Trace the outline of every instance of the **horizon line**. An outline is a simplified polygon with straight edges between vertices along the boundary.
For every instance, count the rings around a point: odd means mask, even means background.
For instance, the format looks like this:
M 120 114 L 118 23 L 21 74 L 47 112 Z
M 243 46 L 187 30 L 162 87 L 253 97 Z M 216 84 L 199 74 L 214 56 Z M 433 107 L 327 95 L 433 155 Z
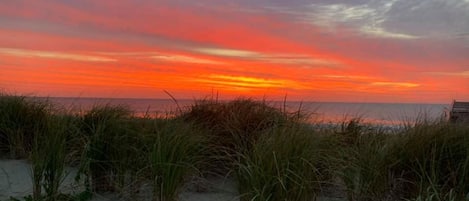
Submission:
M 373 101 L 369 102 L 363 101 L 364 102 L 354 101 L 341 101 L 333 100 L 335 101 L 317 100 L 288 100 L 287 98 L 286 102 L 290 102 L 307 103 L 305 102 L 314 103 L 337 103 L 360 104 L 429 104 L 450 105 L 455 100 L 453 99 L 447 103 L 437 102 L 379 102 Z M 169 100 L 174 102 L 171 97 L 165 98 L 156 98 L 158 97 L 153 98 L 147 97 L 148 98 L 140 97 L 101 97 L 79 96 L 36 96 L 24 95 L 25 97 L 40 98 L 48 99 L 49 98 L 53 98 L 76 99 L 108 99 L 121 100 L 125 99 L 129 100 Z M 256 101 L 277 102 L 282 102 L 286 100 L 275 99 L 271 100 L 259 98 L 251 97 L 240 96 L 235 98 L 213 98 L 213 100 L 225 101 L 229 101 L 239 99 L 251 99 Z M 204 98 L 182 98 L 177 100 L 183 100 L 185 101 L 189 100 L 191 101 L 204 100 Z M 206 100 L 211 100 L 211 98 L 207 96 Z

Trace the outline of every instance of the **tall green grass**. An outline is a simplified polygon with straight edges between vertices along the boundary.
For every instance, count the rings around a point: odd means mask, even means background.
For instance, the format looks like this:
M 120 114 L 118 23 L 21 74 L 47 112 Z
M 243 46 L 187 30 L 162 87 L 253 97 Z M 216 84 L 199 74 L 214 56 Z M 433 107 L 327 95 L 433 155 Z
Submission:
M 138 161 L 141 157 L 139 150 L 139 138 L 136 131 L 132 127 L 132 118 L 131 113 L 125 106 L 114 106 L 107 104 L 108 105 L 96 106 L 82 116 L 80 127 L 81 132 L 84 139 L 83 152 L 81 172 L 89 176 L 90 182 L 90 190 L 97 192 L 115 191 L 119 188 L 125 187 L 126 180 L 126 176 L 133 173 L 141 162 Z
M 458 200 L 467 200 L 469 193 L 469 126 L 464 124 L 452 124 L 445 122 L 420 119 L 402 126 L 403 130 L 384 132 L 378 127 L 369 127 L 356 118 L 346 122 L 336 128 L 312 127 L 303 123 L 301 112 L 290 113 L 284 108 L 274 108 L 264 101 L 240 98 L 232 101 L 200 100 L 186 110 L 182 110 L 172 119 L 136 118 L 126 107 L 109 105 L 97 106 L 82 114 L 61 113 L 54 110 L 49 102 L 26 97 L 0 94 L 0 154 L 13 158 L 27 158 L 31 160 L 34 186 L 33 199 L 61 200 L 60 184 L 63 179 L 65 165 L 80 166 L 80 176 L 88 179 L 88 191 L 100 192 L 119 191 L 137 191 L 145 181 L 153 183 L 153 200 L 176 200 L 189 177 L 202 173 L 225 174 L 233 173 L 237 181 L 241 200 L 314 200 L 325 185 L 341 183 L 346 189 L 350 201 L 393 200 L 427 201 Z
M 234 162 L 238 160 L 238 153 L 250 150 L 259 138 L 262 133 L 276 126 L 300 121 L 300 117 L 299 113 L 289 113 L 286 111 L 269 105 L 264 101 L 258 101 L 251 99 L 240 98 L 226 102 L 222 102 L 212 99 L 199 100 L 187 110 L 183 112 L 177 117 L 187 122 L 192 122 L 199 128 L 203 129 L 207 136 L 210 144 L 213 149 L 212 165 L 211 169 L 223 174 L 229 172 L 232 167 Z
M 361 129 L 355 125 L 347 128 L 355 128 L 344 131 L 354 133 L 352 136 L 357 136 L 355 143 L 346 144 L 343 150 L 343 168 L 340 174 L 347 188 L 349 200 L 382 200 L 391 199 L 400 200 L 405 199 L 410 200 L 414 199 L 421 200 L 447 200 L 450 195 L 451 199 L 462 200 L 469 192 L 468 178 L 469 174 L 469 126 L 460 124 L 450 124 L 438 121 L 417 120 L 415 124 L 408 124 L 404 126 L 406 129 L 394 134 L 381 133 L 377 130 Z
M 0 97 L 0 133 L 1 140 L 0 149 L 5 153 L 9 153 L 11 158 L 29 158 L 31 162 L 31 173 L 33 184 L 33 192 L 32 199 L 37 200 L 57 200 L 60 194 L 59 189 L 61 183 L 65 175 L 64 169 L 68 154 L 67 149 L 67 139 L 74 134 L 73 124 L 72 119 L 58 113 L 47 100 L 38 99 L 21 96 L 13 96 L 2 94 Z M 45 194 L 41 193 L 43 189 Z
M 393 180 L 393 176 L 390 171 L 390 168 L 395 164 L 397 159 L 391 154 L 392 150 L 387 143 L 388 137 L 382 134 L 369 133 L 358 136 L 356 143 L 348 147 L 343 147 L 343 159 L 342 170 L 339 174 L 343 181 L 347 189 L 347 195 L 349 200 L 352 201 L 358 200 L 363 201 L 381 200 L 387 197 L 392 188 Z
M 198 175 L 197 173 L 204 162 L 204 156 L 207 150 L 206 147 L 207 145 L 205 139 L 198 130 L 191 125 L 181 121 L 175 120 L 167 120 L 164 125 L 155 127 L 155 129 L 149 133 L 151 140 L 152 148 L 149 154 L 150 171 L 153 185 L 153 200 L 158 201 L 174 201 L 178 200 L 178 195 L 190 176 Z
M 286 126 L 281 126 L 275 127 L 263 134 L 250 152 L 245 152 L 241 153 L 241 158 L 238 164 L 236 172 L 236 177 L 238 181 L 238 187 L 241 194 L 241 200 L 278 201 L 288 200 L 295 201 L 301 201 L 314 200 L 320 191 L 322 186 L 331 182 L 333 172 L 332 159 L 334 151 L 330 148 L 336 147 L 337 142 L 333 136 L 328 136 L 315 133 L 309 128 L 298 124 L 293 124 Z
M 29 99 L 24 96 L 16 96 L 5 94 L 0 94 L 0 154 L 8 154 L 10 158 L 25 158 L 31 150 L 35 135 L 37 131 L 45 127 L 46 127 L 44 119 L 48 117 L 50 108 L 50 104 L 45 101 L 40 101 Z
M 445 200 L 444 197 L 450 194 L 460 200 L 469 195 L 469 126 L 462 124 L 450 124 L 443 122 L 425 123 L 414 126 L 403 133 L 395 142 L 395 152 L 400 161 L 392 170 L 391 172 L 400 174 L 405 183 L 405 191 L 401 195 L 407 198 L 419 196 L 428 197 L 432 194 L 438 194 L 438 200 Z
M 67 126 L 71 124 L 69 119 L 56 116 L 50 116 L 47 120 L 46 127 L 37 133 L 35 137 L 31 154 L 33 185 L 33 196 L 34 200 L 48 200 L 52 201 L 59 200 L 60 193 L 59 188 L 65 176 L 66 157 L 69 155 L 66 151 L 67 141 L 68 136 L 75 133 Z M 43 188 L 45 192 L 45 197 L 41 193 Z

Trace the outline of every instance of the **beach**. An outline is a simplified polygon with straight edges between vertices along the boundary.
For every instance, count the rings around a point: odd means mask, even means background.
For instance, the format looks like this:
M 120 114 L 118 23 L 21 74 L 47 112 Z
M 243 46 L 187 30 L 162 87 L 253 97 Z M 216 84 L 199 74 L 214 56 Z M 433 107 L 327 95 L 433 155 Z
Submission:
M 21 198 L 24 196 L 31 195 L 33 191 L 31 173 L 31 164 L 24 160 L 0 160 L 0 200 L 7 200 L 11 197 L 17 198 Z M 234 201 L 239 200 L 233 180 L 215 179 L 205 182 L 208 186 L 205 192 L 196 192 L 194 188 L 189 186 L 181 193 L 179 197 L 181 201 Z M 76 194 L 84 190 L 84 185 L 74 181 L 77 172 L 77 168 L 67 168 L 65 171 L 66 176 L 62 183 L 60 190 L 62 193 L 71 194 Z M 130 198 L 121 197 L 117 194 L 109 193 L 104 194 L 94 194 L 91 201 L 127 200 Z M 145 198 L 145 193 L 149 195 L 149 189 L 143 188 L 142 195 L 139 195 L 139 200 L 151 200 L 151 194 Z
M 29 162 L 25 160 L 14 160 L 0 159 L 0 200 L 7 200 L 11 197 L 17 198 L 19 199 L 27 195 L 31 195 L 33 191 L 31 175 L 31 166 Z M 203 181 L 204 188 L 201 192 L 195 184 L 188 184 L 183 192 L 179 193 L 179 201 L 239 201 L 239 194 L 235 183 L 232 178 L 211 178 L 213 179 Z M 60 190 L 62 193 L 71 194 L 76 194 L 84 190 L 84 185 L 73 181 L 78 169 L 68 167 L 65 172 L 66 176 L 61 185 Z M 120 195 L 116 193 L 108 193 L 104 194 L 94 194 L 92 199 L 89 201 L 102 201 L 125 200 L 134 200 L 124 195 Z M 144 186 L 141 193 L 135 198 L 138 200 L 151 200 L 151 190 Z M 320 201 L 345 201 L 346 199 L 342 197 L 342 198 L 336 193 L 335 197 L 320 196 L 317 200 Z

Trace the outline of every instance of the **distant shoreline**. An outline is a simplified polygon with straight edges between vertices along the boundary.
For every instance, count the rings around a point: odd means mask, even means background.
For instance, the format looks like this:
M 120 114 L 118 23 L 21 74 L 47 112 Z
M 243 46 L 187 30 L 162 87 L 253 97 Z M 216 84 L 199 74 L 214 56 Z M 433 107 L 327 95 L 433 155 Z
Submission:
M 451 101 L 448 101 L 448 103 L 439 102 L 437 103 L 413 102 L 372 102 L 374 101 L 369 102 L 363 101 L 364 102 L 354 101 L 347 102 L 345 101 L 326 101 L 304 100 L 289 100 L 287 98 L 286 102 L 293 103 L 323 103 L 346 104 L 394 104 L 417 105 L 448 105 L 449 107 Z M 158 101 L 170 101 L 168 100 L 174 101 L 170 98 L 145 98 L 131 97 L 127 98 L 115 97 L 76 97 L 54 96 L 25 96 L 31 98 L 35 98 L 44 100 L 45 99 L 61 99 L 76 100 L 80 99 L 93 100 L 144 100 L 151 101 L 149 100 Z M 176 101 L 194 101 L 203 99 L 205 98 L 181 98 Z M 231 101 L 237 98 L 225 99 L 217 99 L 215 98 L 211 99 L 211 97 L 207 97 L 206 100 L 217 100 L 223 102 Z M 276 100 L 266 99 L 265 101 L 268 103 L 274 102 L 277 103 L 283 103 L 285 100 Z M 253 98 L 255 100 L 263 100 L 259 99 Z
M 313 123 L 318 123 L 326 125 L 343 122 L 351 119 L 358 118 L 367 123 L 392 127 L 397 127 L 402 124 L 412 122 L 419 118 L 438 119 L 442 117 L 450 104 L 411 103 L 357 103 L 335 102 L 326 102 L 270 101 L 266 100 L 265 102 L 274 107 L 282 109 L 286 107 L 286 111 L 297 112 L 299 108 L 303 113 L 310 115 L 308 122 Z M 177 103 L 170 99 L 148 99 L 126 98 L 98 98 L 64 97 L 27 97 L 32 99 L 49 100 L 52 104 L 79 112 L 83 112 L 92 108 L 93 106 L 107 104 L 128 106 L 131 111 L 137 116 L 142 116 L 146 115 L 155 116 L 163 116 L 174 113 L 180 109 L 185 109 L 202 99 L 180 99 Z M 229 102 L 229 100 L 218 100 L 218 102 Z

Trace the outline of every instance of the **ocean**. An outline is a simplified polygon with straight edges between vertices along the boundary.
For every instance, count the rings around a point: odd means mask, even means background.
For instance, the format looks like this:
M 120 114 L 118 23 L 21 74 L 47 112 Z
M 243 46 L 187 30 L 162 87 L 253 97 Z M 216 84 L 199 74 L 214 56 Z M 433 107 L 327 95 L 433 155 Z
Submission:
M 363 122 L 367 123 L 387 125 L 396 125 L 404 123 L 411 123 L 420 118 L 433 119 L 443 118 L 450 106 L 449 104 L 404 103 L 356 103 L 334 102 L 307 102 L 287 101 L 285 105 L 288 111 L 296 111 L 299 109 L 309 115 L 310 122 L 317 122 L 336 123 L 353 118 L 360 118 Z M 173 114 L 178 108 L 185 109 L 194 104 L 194 100 L 178 100 L 177 105 L 172 99 L 147 99 L 115 98 L 61 98 L 49 97 L 48 100 L 55 105 L 59 106 L 74 112 L 85 112 L 96 105 L 110 104 L 113 105 L 123 105 L 128 107 L 133 111 L 135 115 L 140 116 L 147 114 L 155 116 L 163 116 Z M 267 101 L 267 103 L 275 107 L 282 108 L 284 105 L 283 101 Z
M 398 125 L 404 123 L 411 123 L 420 118 L 425 118 L 431 120 L 442 118 L 450 106 L 449 104 L 400 103 L 355 103 L 333 102 L 303 102 L 287 101 L 285 105 L 288 111 L 297 111 L 300 107 L 303 112 L 310 114 L 309 120 L 312 122 L 335 123 L 342 122 L 345 120 L 353 118 L 360 118 L 363 122 L 367 123 L 385 125 Z M 162 116 L 174 114 L 178 107 L 185 109 L 194 103 L 194 100 L 178 100 L 177 105 L 172 99 L 133 99 L 111 98 L 62 98 L 50 97 L 46 98 L 55 105 L 62 107 L 73 112 L 85 112 L 96 105 L 110 104 L 113 105 L 123 105 L 128 107 L 133 111 L 135 115 L 140 116 L 147 114 L 154 116 Z M 275 107 L 282 108 L 284 105 L 283 101 L 267 101 L 267 103 Z

